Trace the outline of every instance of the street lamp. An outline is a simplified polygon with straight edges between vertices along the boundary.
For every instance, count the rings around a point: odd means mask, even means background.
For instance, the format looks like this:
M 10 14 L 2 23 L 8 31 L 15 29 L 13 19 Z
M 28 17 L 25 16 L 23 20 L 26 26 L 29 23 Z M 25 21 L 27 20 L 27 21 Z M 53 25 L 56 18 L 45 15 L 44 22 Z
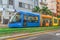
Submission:
M 2 20 L 1 23 L 3 24 L 5 13 L 5 8 L 3 8 L 1 20 Z

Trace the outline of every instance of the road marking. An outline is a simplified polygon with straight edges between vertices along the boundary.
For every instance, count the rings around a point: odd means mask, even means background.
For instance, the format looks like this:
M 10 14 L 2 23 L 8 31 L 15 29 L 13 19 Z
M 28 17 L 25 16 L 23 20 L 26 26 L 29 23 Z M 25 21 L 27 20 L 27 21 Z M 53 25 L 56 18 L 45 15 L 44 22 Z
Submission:
M 15 40 L 19 38 L 25 38 L 31 36 L 35 36 L 39 34 L 37 34 L 35 35 L 24 36 L 13 38 L 5 39 L 8 40 Z
M 16 37 L 14 38 L 9 38 L 5 40 L 15 40 L 20 38 L 24 38 L 32 36 L 37 36 L 41 34 L 42 35 L 43 34 L 47 34 L 47 32 L 45 33 L 41 33 L 35 34 L 31 34 L 23 36 Z
M 56 33 L 56 36 L 60 36 L 60 33 Z
M 5 39 L 7 40 L 15 40 L 20 38 L 24 38 L 32 36 L 36 36 L 49 33 L 50 32 L 58 32 L 56 31 L 48 31 L 46 32 L 34 34 L 31 34 L 23 36 L 21 36 L 10 38 Z M 60 31 L 60 30 L 59 29 L 59 31 Z

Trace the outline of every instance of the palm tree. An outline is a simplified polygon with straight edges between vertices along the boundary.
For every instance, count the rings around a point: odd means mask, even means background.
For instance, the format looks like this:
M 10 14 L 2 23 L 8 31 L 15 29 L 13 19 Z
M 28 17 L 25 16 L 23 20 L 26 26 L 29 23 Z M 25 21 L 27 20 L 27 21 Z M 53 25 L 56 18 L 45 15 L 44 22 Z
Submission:
M 32 11 L 34 12 L 38 12 L 42 14 L 48 15 L 52 15 L 52 11 L 47 8 L 49 7 L 43 6 L 41 10 L 37 5 L 35 8 L 34 7 Z
M 32 10 L 32 12 L 40 12 L 40 8 L 37 6 L 35 6 Z
M 40 13 L 45 14 L 46 14 L 47 10 L 47 7 L 42 7 L 42 9 L 40 9 Z
M 43 6 L 41 10 L 40 8 L 40 13 L 48 15 L 52 15 L 52 12 L 47 8 L 49 7 L 45 7 Z
M 48 10 L 48 14 L 54 16 L 52 14 L 54 13 L 50 10 Z

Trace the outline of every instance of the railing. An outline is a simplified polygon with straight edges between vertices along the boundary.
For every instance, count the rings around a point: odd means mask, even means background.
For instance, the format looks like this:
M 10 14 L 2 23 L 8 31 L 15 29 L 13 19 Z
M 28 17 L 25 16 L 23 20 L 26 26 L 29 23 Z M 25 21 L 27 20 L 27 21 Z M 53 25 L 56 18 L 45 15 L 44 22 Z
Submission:
M 12 5 L 6 5 L 0 4 L 0 8 L 6 8 L 14 9 L 14 6 Z M 6 7 L 4 7 L 4 6 L 5 6 Z
M 14 6 L 12 5 L 8 5 L 7 8 L 14 9 Z

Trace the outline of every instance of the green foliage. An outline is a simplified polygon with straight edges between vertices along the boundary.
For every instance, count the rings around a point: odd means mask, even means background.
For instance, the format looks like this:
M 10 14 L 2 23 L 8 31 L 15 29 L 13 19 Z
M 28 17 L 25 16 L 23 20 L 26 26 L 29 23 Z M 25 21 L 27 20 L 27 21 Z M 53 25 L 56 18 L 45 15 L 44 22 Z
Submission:
M 60 26 L 55 26 L 57 27 L 53 26 L 55 27 L 51 26 L 53 27 L 49 26 L 51 27 L 34 27 L 30 28 L 32 27 L 28 28 L 0 28 L 0 37 L 3 36 L 7 36 L 16 34 L 29 33 L 39 32 L 43 32 L 49 30 L 59 30 L 60 28 Z
M 40 13 L 48 15 L 52 15 L 51 9 L 50 11 L 48 8 L 49 7 L 45 7 L 43 6 L 41 10 L 40 8 Z
M 35 12 L 40 12 L 40 9 L 37 5 L 35 8 L 34 7 L 32 11 Z
M 41 10 L 37 5 L 35 8 L 34 7 L 32 11 L 34 12 L 38 12 L 42 14 L 51 15 L 52 15 L 52 11 L 47 8 L 49 7 L 43 6 Z

